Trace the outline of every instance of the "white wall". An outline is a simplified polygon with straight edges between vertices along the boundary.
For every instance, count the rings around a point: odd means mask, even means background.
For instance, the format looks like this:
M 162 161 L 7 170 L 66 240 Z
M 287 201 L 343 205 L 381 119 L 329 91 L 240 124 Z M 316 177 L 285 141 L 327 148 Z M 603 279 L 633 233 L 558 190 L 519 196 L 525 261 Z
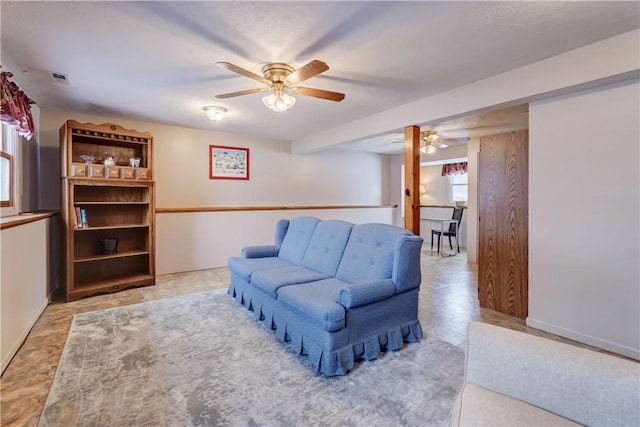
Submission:
M 193 213 L 164 213 L 156 215 L 157 241 L 156 262 L 157 274 L 197 270 L 227 265 L 228 257 L 240 256 L 241 247 L 251 245 L 270 245 L 274 243 L 275 225 L 279 219 L 301 216 L 312 216 L 322 219 L 338 219 L 355 223 L 374 222 L 391 224 L 396 209 L 386 207 L 371 209 L 299 210 L 275 211 L 207 212 Z
M 477 264 L 478 256 L 478 181 L 479 159 L 479 138 L 473 138 L 467 143 L 468 181 L 468 197 L 467 208 L 465 213 L 466 217 L 467 230 L 466 235 L 467 242 L 466 246 L 467 252 L 467 259 L 469 263 Z
M 20 147 L 20 160 L 19 171 L 21 175 L 19 178 L 21 188 L 20 203 L 19 207 L 21 212 L 30 212 L 38 209 L 38 159 L 39 131 L 39 123 L 40 109 L 35 103 L 31 107 L 31 111 L 35 127 L 33 136 L 29 141 L 25 141 Z
M 332 149 L 308 155 L 293 155 L 289 153 L 289 143 L 240 135 L 95 116 L 67 111 L 43 109 L 41 113 L 41 144 L 46 154 L 42 160 L 45 177 L 42 187 L 41 207 L 45 209 L 58 209 L 60 204 L 60 187 L 57 179 L 60 175 L 58 133 L 59 129 L 67 119 L 98 124 L 106 122 L 117 123 L 126 128 L 142 131 L 150 131 L 154 138 L 154 173 L 157 207 L 247 206 L 278 205 L 334 205 L 375 205 L 388 203 L 388 192 L 389 160 L 387 155 Z M 250 181 L 209 180 L 208 149 L 209 144 L 237 146 L 250 149 Z M 202 120 L 207 120 L 203 113 Z
M 47 287 L 48 279 L 47 275 L 48 255 L 48 224 L 51 219 L 45 219 L 0 231 L 0 336 L 1 371 L 3 371 L 17 351 L 40 315 L 48 304 Z
M 436 165 L 432 166 L 420 166 L 420 185 L 425 186 L 425 193 L 420 193 L 420 205 L 450 205 L 449 196 L 449 188 L 447 176 L 442 176 L 442 165 Z
M 558 97 L 530 104 L 529 189 L 529 325 L 640 360 L 640 228 L 639 224 L 640 184 L 639 168 L 640 150 L 640 84 L 638 78 L 630 81 Z
M 404 227 L 403 221 L 404 211 L 404 171 L 403 167 L 404 163 L 404 154 L 399 154 L 397 155 L 391 155 L 389 161 L 389 190 L 390 188 L 389 199 L 390 203 L 399 206 L 395 213 L 394 220 L 394 224 L 401 227 Z
M 43 109 L 41 113 L 41 152 L 44 153 L 42 171 L 46 174 L 41 187 L 41 208 L 59 210 L 60 202 L 58 129 L 69 119 L 97 124 L 112 122 L 127 128 L 151 132 L 154 138 L 154 178 L 156 182 L 156 208 L 259 206 L 376 205 L 389 203 L 390 156 L 378 154 L 332 149 L 305 155 L 292 155 L 289 151 L 289 143 L 232 134 L 87 115 L 73 112 Z M 239 255 L 239 247 L 253 242 L 263 244 L 272 244 L 276 218 L 291 217 L 292 211 L 250 211 L 252 212 L 164 214 L 156 215 L 156 261 L 158 274 L 225 266 L 228 257 Z M 250 181 L 209 180 L 209 144 L 236 146 L 250 149 Z M 295 214 L 342 219 L 357 223 L 368 222 L 393 223 L 393 209 L 361 209 L 351 210 L 299 211 Z

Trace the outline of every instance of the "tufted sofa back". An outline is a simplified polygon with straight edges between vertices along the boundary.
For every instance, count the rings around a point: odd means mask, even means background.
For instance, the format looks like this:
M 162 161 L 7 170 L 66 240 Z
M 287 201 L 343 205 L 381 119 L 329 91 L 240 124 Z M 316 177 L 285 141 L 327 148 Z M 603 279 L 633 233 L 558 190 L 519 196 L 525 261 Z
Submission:
M 290 220 L 278 254 L 278 257 L 286 261 L 296 264 L 301 265 L 309 243 L 317 225 L 321 221 L 317 218 L 307 216 L 305 217 L 300 217 Z M 278 239 L 278 233 L 276 233 L 276 243 Z
M 341 260 L 335 277 L 349 283 L 361 283 L 392 278 L 394 262 L 394 255 L 397 238 L 407 236 L 414 236 L 408 231 L 389 224 L 368 224 L 354 225 Z
M 331 276 L 335 276 L 337 270 L 351 232 L 353 224 L 348 222 L 337 220 L 328 220 L 318 223 L 310 241 L 302 262 L 302 266 L 324 273 Z

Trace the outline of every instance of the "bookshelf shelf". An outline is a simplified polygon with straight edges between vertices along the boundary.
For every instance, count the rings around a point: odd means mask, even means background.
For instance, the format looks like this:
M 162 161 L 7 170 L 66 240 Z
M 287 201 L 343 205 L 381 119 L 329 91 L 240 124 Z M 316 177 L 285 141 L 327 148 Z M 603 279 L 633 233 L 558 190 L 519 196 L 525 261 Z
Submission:
M 105 255 L 91 256 L 83 257 L 79 257 L 74 260 L 75 263 L 91 262 L 96 261 L 102 261 L 102 260 L 118 258 L 144 255 L 148 255 L 150 253 L 147 251 L 131 251 L 127 252 L 123 252 L 115 254 Z
M 75 232 L 82 232 L 100 230 L 115 230 L 119 229 L 142 228 L 146 228 L 150 225 L 146 224 L 131 224 L 127 225 L 108 226 L 92 227 L 93 226 L 85 227 L 79 227 L 74 229 Z

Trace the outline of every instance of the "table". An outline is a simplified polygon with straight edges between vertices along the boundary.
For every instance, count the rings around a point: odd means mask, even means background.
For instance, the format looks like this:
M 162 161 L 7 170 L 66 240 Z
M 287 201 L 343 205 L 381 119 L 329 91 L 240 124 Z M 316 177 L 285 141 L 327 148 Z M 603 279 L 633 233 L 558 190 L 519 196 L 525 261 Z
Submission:
M 444 228 L 445 224 L 451 224 L 451 223 L 455 224 L 455 228 L 456 250 L 452 253 L 447 253 L 441 249 L 439 244 L 438 250 L 442 257 L 456 256 L 459 250 L 458 222 L 456 219 L 448 218 L 420 218 L 421 221 L 424 221 L 438 223 L 440 224 L 441 237 L 444 237 Z

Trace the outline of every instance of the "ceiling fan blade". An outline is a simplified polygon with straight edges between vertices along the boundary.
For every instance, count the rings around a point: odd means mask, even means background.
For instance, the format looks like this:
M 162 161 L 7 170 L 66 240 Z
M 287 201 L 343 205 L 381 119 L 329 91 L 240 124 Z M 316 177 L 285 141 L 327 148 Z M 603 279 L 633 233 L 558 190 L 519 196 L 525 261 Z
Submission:
M 222 68 L 227 70 L 250 78 L 258 81 L 262 83 L 268 84 L 269 82 L 262 76 L 256 74 L 247 70 L 230 63 L 226 62 L 218 62 L 215 64 Z
M 307 64 L 288 75 L 286 78 L 287 81 L 294 85 L 310 78 L 326 71 L 330 68 L 326 63 L 318 60 L 313 60 Z
M 439 138 L 438 141 L 441 142 L 466 142 L 470 141 L 470 137 L 460 137 L 458 138 Z
M 443 143 L 446 142 L 467 142 L 471 139 L 468 137 L 461 137 L 457 138 L 439 138 L 436 142 L 432 142 L 431 144 L 438 148 L 443 148 L 448 147 L 448 144 Z M 404 143 L 403 139 L 397 141 L 393 141 L 393 143 Z
M 294 91 L 302 95 L 308 96 L 325 99 L 338 102 L 342 101 L 345 97 L 345 94 L 341 93 L 312 88 L 304 87 L 296 87 Z
M 257 93 L 262 92 L 264 92 L 268 90 L 268 88 L 258 88 L 256 89 L 251 89 L 242 91 L 223 94 L 217 95 L 214 97 L 222 99 L 228 98 L 245 95 Z

